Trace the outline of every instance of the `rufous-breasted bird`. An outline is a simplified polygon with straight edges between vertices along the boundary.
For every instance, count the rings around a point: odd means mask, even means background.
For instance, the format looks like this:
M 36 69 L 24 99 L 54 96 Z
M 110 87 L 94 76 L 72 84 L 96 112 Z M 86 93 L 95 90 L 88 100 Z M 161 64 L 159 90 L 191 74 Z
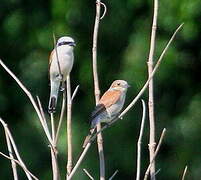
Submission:
M 127 89 L 128 89 L 129 85 L 126 81 L 122 80 L 115 80 L 111 85 L 109 89 L 105 92 L 99 101 L 91 115 L 91 124 L 90 135 L 87 136 L 83 145 L 84 148 L 88 142 L 91 135 L 94 131 L 95 128 L 97 124 L 103 122 L 107 123 L 111 122 L 114 118 L 118 116 L 123 107 L 125 101 Z
M 49 113 L 54 113 L 56 109 L 57 100 L 58 96 L 59 89 L 61 85 L 63 85 L 66 80 L 67 77 L 71 71 L 73 66 L 74 59 L 74 55 L 73 50 L 75 45 L 75 41 L 70 37 L 66 36 L 62 36 L 64 37 L 59 38 L 57 42 L 56 47 L 53 49 L 49 58 L 49 69 L 50 87 L 51 85 L 50 92 L 50 96 L 48 110 Z

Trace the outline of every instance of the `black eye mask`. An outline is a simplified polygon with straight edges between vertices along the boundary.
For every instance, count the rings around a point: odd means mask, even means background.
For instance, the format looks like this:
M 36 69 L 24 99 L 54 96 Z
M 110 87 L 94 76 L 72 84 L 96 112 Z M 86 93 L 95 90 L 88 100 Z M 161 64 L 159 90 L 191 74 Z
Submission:
M 73 42 L 66 41 L 58 43 L 57 47 L 58 46 L 67 45 L 71 46 L 75 46 L 75 43 Z

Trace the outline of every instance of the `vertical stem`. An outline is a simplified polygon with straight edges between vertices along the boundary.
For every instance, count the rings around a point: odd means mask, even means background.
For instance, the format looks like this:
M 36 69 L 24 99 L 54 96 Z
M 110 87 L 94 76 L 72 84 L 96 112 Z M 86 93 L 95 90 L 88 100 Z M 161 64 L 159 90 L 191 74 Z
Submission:
M 51 113 L 51 125 L 52 135 L 52 139 L 54 145 L 55 143 L 55 131 L 54 118 L 53 113 Z
M 154 94 L 153 79 L 151 79 L 149 83 L 149 100 L 148 104 L 149 110 L 150 131 L 149 144 L 149 152 L 150 162 L 153 158 L 155 149 L 156 142 L 155 144 L 155 129 L 154 110 Z M 147 64 L 148 64 L 148 70 L 149 78 L 152 73 L 153 69 L 153 60 L 155 45 L 155 41 L 157 25 L 158 4 L 158 0 L 154 0 L 154 11 L 152 29 L 151 36 L 150 49 L 149 56 Z M 150 170 L 150 172 L 151 180 L 155 180 L 155 161 L 154 161 Z
M 59 168 L 58 168 L 57 153 L 56 148 L 52 147 L 50 147 L 51 153 L 52 166 L 53 176 L 53 180 L 60 180 Z
M 97 45 L 98 31 L 100 19 L 100 18 L 101 1 L 97 0 L 96 3 L 96 13 L 94 29 L 93 38 L 92 59 L 93 57 L 93 69 L 94 85 L 94 89 L 96 104 L 98 104 L 100 96 L 99 82 L 98 78 L 97 65 Z M 104 157 L 103 144 L 103 140 L 102 135 L 100 132 L 97 137 L 97 142 L 99 155 L 100 169 L 100 180 L 105 180 L 105 164 Z M 101 128 L 100 122 L 97 126 L 97 130 L 98 132 Z
M 54 145 L 50 146 L 51 153 L 52 169 L 53 176 L 53 180 L 59 180 L 60 178 L 58 163 L 57 158 L 57 154 L 56 143 L 55 138 L 56 138 L 55 134 L 55 130 L 54 117 L 53 113 L 50 114 L 51 118 L 51 123 L 52 139 L 53 144 Z
M 97 68 L 97 46 L 98 32 L 100 17 L 100 0 L 97 0 L 96 3 L 96 13 L 94 29 L 93 36 L 93 46 L 92 50 L 93 66 L 93 71 L 94 85 L 94 89 L 96 104 L 99 101 L 100 95 L 99 82 Z
M 71 121 L 72 107 L 71 92 L 70 79 L 70 75 L 68 75 L 67 78 L 67 151 L 68 149 L 67 156 L 67 168 L 66 166 L 67 170 L 67 174 L 69 175 L 71 173 L 72 169 L 72 136 Z
M 137 144 L 137 169 L 136 180 L 140 180 L 140 174 L 141 166 L 140 168 L 141 164 L 141 149 L 142 137 L 144 129 L 145 120 L 146 114 L 146 106 L 144 100 L 142 100 L 143 113 L 142 118 L 140 132 Z
M 59 134 L 61 126 L 63 119 L 64 114 L 66 106 L 66 91 L 64 91 L 63 94 L 62 107 L 60 115 L 59 123 L 57 127 L 55 141 L 55 143 L 57 146 Z
M 10 158 L 13 159 L 14 159 L 13 153 L 10 140 L 6 130 L 4 127 L 6 139 L 7 145 L 8 150 Z M 18 180 L 18 177 L 16 165 L 15 161 L 11 160 L 12 172 L 13 170 L 13 176 L 14 180 Z

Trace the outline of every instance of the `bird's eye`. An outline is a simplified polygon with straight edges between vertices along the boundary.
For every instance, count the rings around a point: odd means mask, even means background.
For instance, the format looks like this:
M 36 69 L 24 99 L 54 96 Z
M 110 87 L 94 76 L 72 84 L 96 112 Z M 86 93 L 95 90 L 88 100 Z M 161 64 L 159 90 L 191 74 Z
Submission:
M 117 83 L 118 86 L 120 86 L 120 83 Z

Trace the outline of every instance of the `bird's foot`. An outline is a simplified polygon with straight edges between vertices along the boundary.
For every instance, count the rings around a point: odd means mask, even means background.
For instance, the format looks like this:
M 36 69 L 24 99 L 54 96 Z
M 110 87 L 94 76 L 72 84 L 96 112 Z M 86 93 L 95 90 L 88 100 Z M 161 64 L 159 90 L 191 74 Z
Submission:
M 65 89 L 66 85 L 65 87 L 65 82 L 62 82 L 60 88 L 60 89 L 61 92 L 65 91 L 66 87 Z

